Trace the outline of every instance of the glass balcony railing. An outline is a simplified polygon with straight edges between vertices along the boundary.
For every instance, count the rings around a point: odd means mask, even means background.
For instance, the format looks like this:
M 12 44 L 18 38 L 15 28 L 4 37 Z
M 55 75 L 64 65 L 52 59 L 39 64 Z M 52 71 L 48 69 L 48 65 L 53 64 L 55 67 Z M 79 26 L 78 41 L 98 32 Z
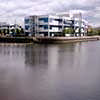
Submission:
M 48 22 L 40 21 L 38 23 L 39 25 L 43 25 L 48 24 Z

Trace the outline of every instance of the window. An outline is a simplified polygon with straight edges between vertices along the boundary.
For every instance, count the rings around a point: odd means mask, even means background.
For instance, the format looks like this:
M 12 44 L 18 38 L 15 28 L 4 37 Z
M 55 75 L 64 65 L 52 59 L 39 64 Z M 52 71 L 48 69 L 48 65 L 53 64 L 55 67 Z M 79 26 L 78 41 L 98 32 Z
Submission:
M 50 29 L 52 29 L 52 26 L 50 26 Z
M 29 23 L 29 19 L 25 19 L 25 23 L 28 24 Z
M 44 25 L 44 29 L 48 29 L 48 25 Z
M 48 29 L 48 25 L 40 25 L 39 28 Z
M 25 30 L 28 30 L 30 26 L 29 25 L 25 25 Z
M 39 21 L 41 21 L 48 22 L 48 18 L 40 18 Z

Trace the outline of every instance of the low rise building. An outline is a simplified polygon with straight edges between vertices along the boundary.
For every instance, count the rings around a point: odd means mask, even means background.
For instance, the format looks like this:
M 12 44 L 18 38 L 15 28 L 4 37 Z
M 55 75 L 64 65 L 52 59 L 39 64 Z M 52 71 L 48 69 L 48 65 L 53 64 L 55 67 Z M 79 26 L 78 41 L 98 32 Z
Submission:
M 9 24 L 5 22 L 0 22 L 0 34 L 2 35 L 11 34 L 15 34 L 16 33 L 16 29 L 20 30 L 24 29 L 19 25 L 15 24 Z M 24 33 L 24 32 L 23 31 L 23 33 Z
M 9 32 L 10 25 L 8 23 L 4 22 L 0 22 L 0 33 L 8 34 Z
M 74 33 L 71 34 L 74 36 L 82 36 L 87 35 L 87 30 L 88 26 L 87 28 L 88 24 L 87 26 L 88 23 L 83 19 L 81 17 L 81 20 L 79 16 L 79 18 L 74 16 L 73 14 L 73 16 L 69 14 L 57 14 L 55 15 L 47 15 L 35 16 L 31 16 L 25 17 L 25 31 L 26 35 L 36 35 L 34 36 L 38 35 L 49 36 L 61 35 L 64 29 L 70 28 L 74 29 Z

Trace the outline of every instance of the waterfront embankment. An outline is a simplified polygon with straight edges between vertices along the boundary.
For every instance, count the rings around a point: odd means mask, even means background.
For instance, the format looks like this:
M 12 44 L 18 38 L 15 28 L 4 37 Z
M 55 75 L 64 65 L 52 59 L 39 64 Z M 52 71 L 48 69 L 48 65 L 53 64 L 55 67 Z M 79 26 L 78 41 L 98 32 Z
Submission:
M 16 44 L 21 43 L 45 43 L 43 44 L 52 43 L 65 43 L 76 42 L 87 41 L 91 41 L 100 40 L 100 36 L 85 36 L 83 37 L 0 37 L 0 43 L 18 43 Z
M 28 37 L 0 37 L 0 43 L 32 43 L 33 41 L 33 39 Z
M 81 37 L 33 37 L 33 41 L 36 43 L 65 43 L 76 42 L 87 41 L 91 41 L 100 40 L 100 36 L 85 36 Z

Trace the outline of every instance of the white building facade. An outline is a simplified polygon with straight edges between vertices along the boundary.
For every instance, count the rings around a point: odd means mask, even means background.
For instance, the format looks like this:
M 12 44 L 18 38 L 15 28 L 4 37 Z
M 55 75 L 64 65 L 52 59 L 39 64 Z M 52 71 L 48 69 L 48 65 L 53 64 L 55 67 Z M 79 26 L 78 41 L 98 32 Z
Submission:
M 64 14 L 66 15 L 59 14 L 61 15 L 57 14 L 59 15 L 47 15 L 35 16 L 31 16 L 25 17 L 25 31 L 26 35 L 33 35 L 37 36 L 35 35 L 51 36 L 61 35 L 64 29 L 70 28 L 74 29 L 74 33 L 72 33 L 72 36 L 82 36 L 87 35 L 87 27 L 88 29 L 87 25 L 88 26 L 86 21 L 82 19 L 78 18 L 73 17 L 75 16 L 69 15 Z

